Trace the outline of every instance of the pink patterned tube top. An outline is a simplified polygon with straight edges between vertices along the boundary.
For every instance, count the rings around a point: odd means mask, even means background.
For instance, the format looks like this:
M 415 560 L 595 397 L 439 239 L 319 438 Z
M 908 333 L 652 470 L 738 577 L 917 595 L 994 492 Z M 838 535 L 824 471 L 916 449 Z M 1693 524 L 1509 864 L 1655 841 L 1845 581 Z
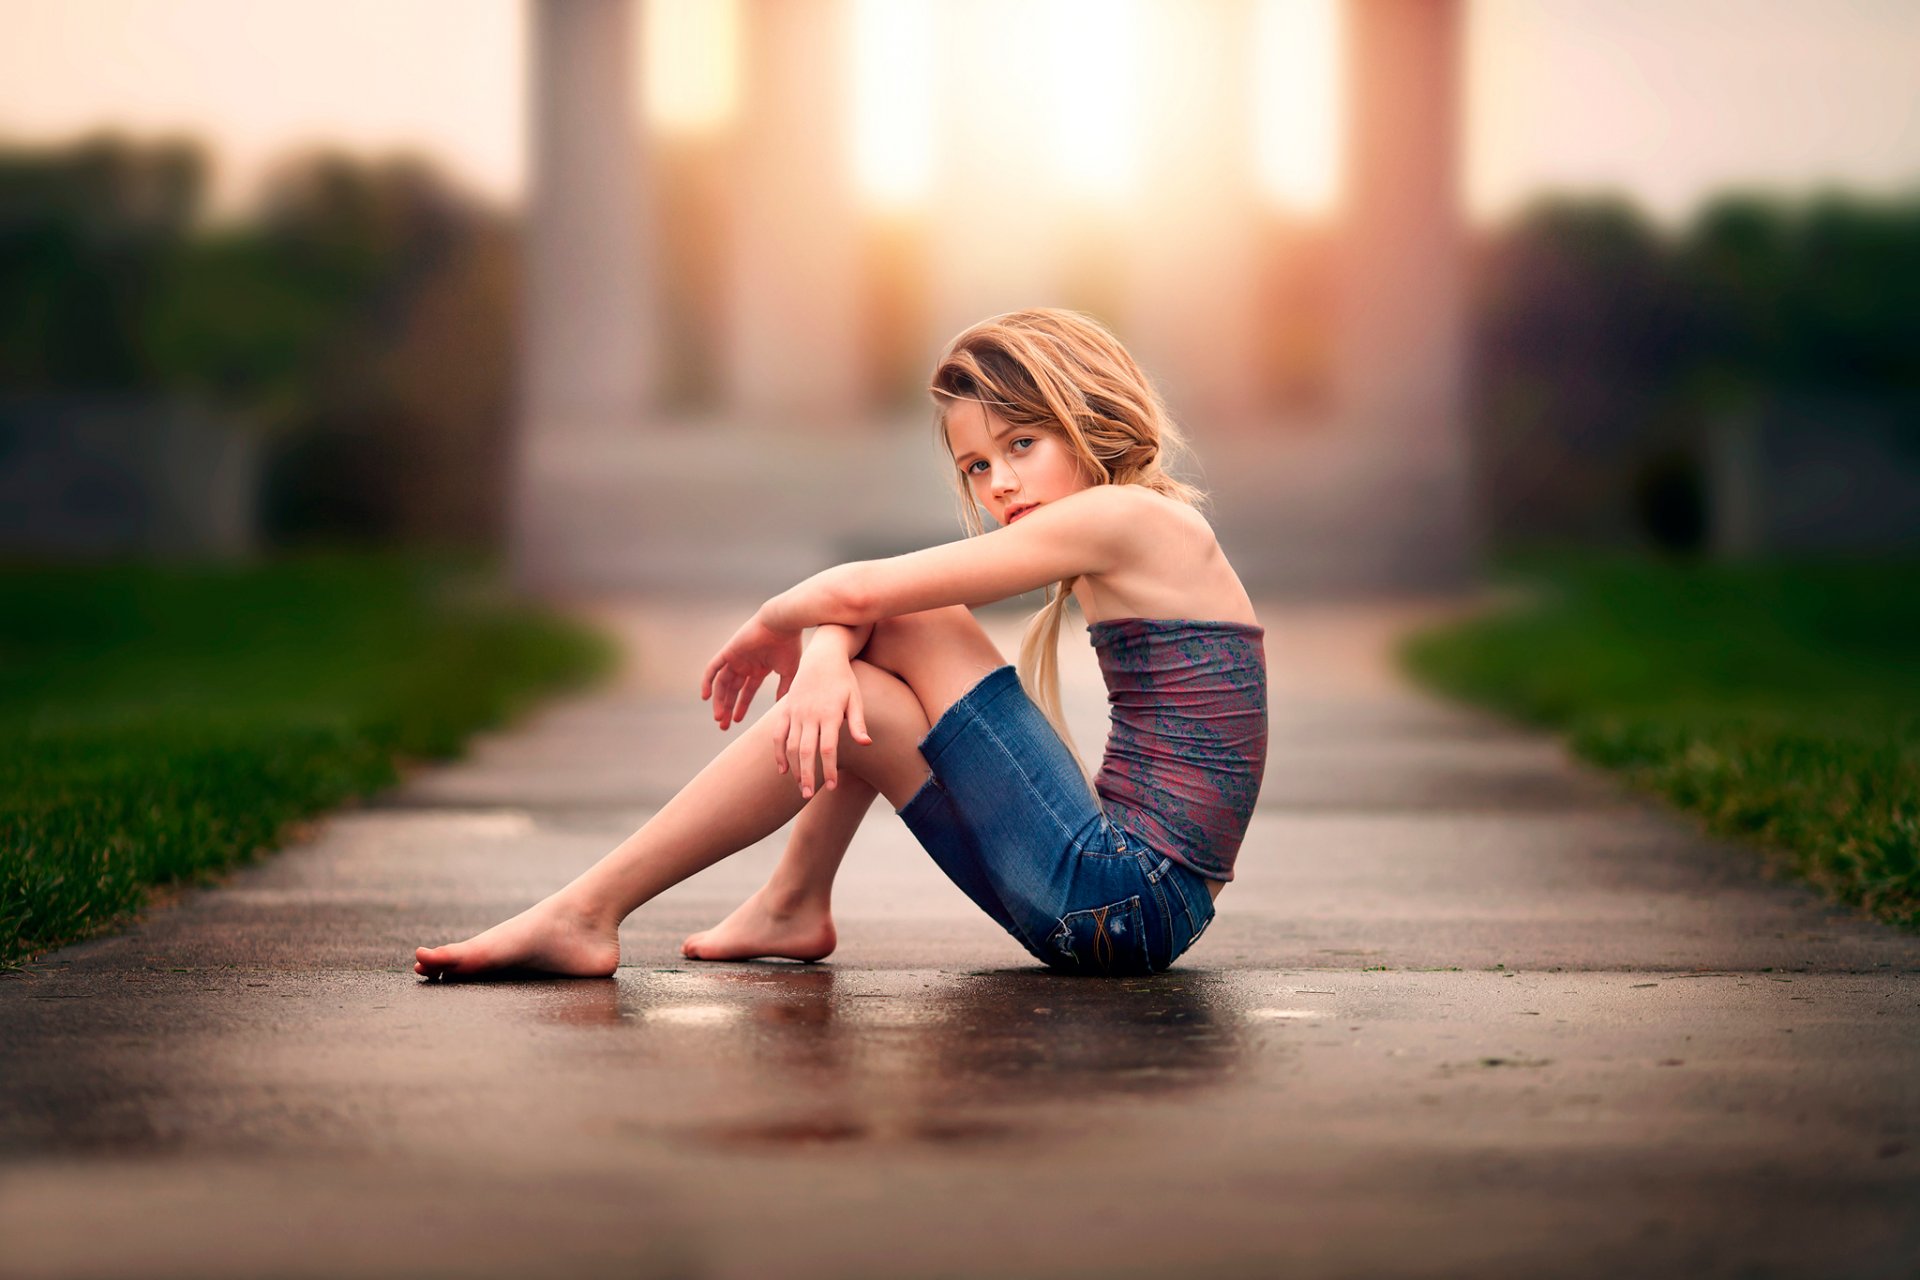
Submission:
M 1122 618 L 1091 623 L 1087 632 L 1098 656 L 1109 695 L 1111 727 L 1103 762 L 1093 782 L 1109 821 L 1126 836 L 1208 878 L 1229 880 L 1262 783 L 1268 737 L 1267 683 L 1262 626 L 1225 621 Z

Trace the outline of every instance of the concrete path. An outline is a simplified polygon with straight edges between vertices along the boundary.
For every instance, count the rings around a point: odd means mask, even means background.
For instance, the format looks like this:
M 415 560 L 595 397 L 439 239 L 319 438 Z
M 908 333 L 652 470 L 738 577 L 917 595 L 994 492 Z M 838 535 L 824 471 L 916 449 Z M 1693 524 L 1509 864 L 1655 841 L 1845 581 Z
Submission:
M 1480 1275 L 1910 1276 L 1920 1270 L 1920 939 L 1850 918 L 1569 761 L 1552 742 L 1410 693 L 1388 673 L 1389 639 L 1431 609 L 1355 606 L 1269 607 L 1275 738 L 1260 812 L 1216 925 L 1172 974 L 1111 984 L 1046 975 L 944 882 L 888 813 L 877 808 L 851 854 L 839 898 L 842 949 L 824 965 L 693 965 L 677 956 L 680 937 L 719 918 L 765 874 L 771 842 L 673 891 L 630 920 L 616 979 L 447 986 L 413 978 L 410 947 L 472 933 L 557 886 L 640 823 L 721 741 L 691 694 L 700 668 L 741 608 L 602 609 L 632 642 L 636 664 L 615 687 L 559 705 L 365 807 L 333 816 L 285 852 L 114 937 L 69 949 L 0 987 L 0 1277 L 521 1276 L 589 1265 L 632 1276 L 1170 1275 L 1427 1276 Z M 1097 753 L 1103 704 L 1083 635 L 1068 636 L 1068 682 L 1081 744 Z M 1010 650 L 1018 620 L 993 621 Z

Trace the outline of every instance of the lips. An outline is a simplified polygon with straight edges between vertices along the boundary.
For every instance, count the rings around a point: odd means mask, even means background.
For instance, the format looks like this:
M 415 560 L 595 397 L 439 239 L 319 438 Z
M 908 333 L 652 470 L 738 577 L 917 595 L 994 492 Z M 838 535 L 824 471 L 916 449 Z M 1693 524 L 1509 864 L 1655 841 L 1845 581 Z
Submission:
M 1009 509 L 1006 520 L 1009 525 L 1037 507 L 1038 504 L 1026 504 Z

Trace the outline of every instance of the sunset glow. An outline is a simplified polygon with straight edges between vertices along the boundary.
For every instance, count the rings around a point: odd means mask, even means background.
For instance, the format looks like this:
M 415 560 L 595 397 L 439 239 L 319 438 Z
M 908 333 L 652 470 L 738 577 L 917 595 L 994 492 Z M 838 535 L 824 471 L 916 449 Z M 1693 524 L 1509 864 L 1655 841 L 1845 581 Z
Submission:
M 728 125 L 738 108 L 740 48 L 740 0 L 650 0 L 640 7 L 640 76 L 646 119 L 661 132 L 673 134 L 713 133 Z
M 853 152 L 857 188 L 875 205 L 889 209 L 911 207 L 925 200 L 932 181 L 934 12 L 931 0 L 857 0 L 854 17 Z
M 997 120 L 1018 122 L 995 139 L 1010 161 L 1020 156 L 1057 196 L 1110 199 L 1141 195 L 1149 120 L 1194 112 L 1191 102 L 1156 102 L 1143 87 L 1157 82 L 1147 59 L 1193 56 L 1180 46 L 1147 49 L 1144 0 L 1048 0 L 1044 6 L 955 10 L 946 26 L 934 0 L 855 0 L 853 32 L 853 149 L 857 190 L 874 206 L 893 209 L 921 206 L 929 197 L 940 149 L 958 142 L 939 135 L 941 75 L 936 56 L 962 57 L 967 40 L 980 38 L 965 23 L 1021 32 L 1023 40 L 987 39 L 996 59 L 965 78 L 971 92 L 991 96 L 962 106 L 945 104 L 952 114 L 987 113 Z M 1265 197 L 1283 207 L 1309 213 L 1328 213 L 1337 197 L 1340 57 L 1338 0 L 1261 0 L 1246 55 L 1253 154 L 1245 157 Z M 1198 77 L 1230 93 L 1233 76 Z
M 1053 156 L 1063 187 L 1081 193 L 1108 197 L 1127 193 L 1137 185 L 1140 163 L 1140 105 L 1135 87 L 1141 82 L 1139 0 L 1054 0 L 1049 7 L 1047 77 Z
M 1463 197 L 1477 222 L 1505 217 L 1543 189 L 1623 190 L 1665 222 L 1685 218 L 1708 194 L 1729 184 L 1797 190 L 1824 184 L 1878 192 L 1906 191 L 1920 178 L 1920 148 L 1912 122 L 1913 49 L 1920 38 L 1920 6 L 1695 0 L 1683 5 L 1474 0 L 1465 7 Z M 464 186 L 502 205 L 525 197 L 525 18 L 535 0 L 84 0 L 6 0 L 6 40 L 0 40 L 0 137 L 18 144 L 64 144 L 97 129 L 200 137 L 216 160 L 212 205 L 223 216 L 247 209 L 263 177 L 291 151 L 323 145 L 369 155 L 400 149 L 430 156 Z M 1036 97 L 1020 99 L 1034 150 L 1053 157 L 1081 126 L 1055 116 L 1053 19 L 1042 0 L 1007 7 L 990 0 L 850 0 L 858 16 L 851 38 L 877 55 L 861 58 L 854 96 L 883 105 L 842 117 L 859 154 L 858 189 L 874 205 L 925 205 L 933 176 L 958 147 L 949 93 L 1024 91 L 1033 77 L 1005 73 L 1035 49 L 1046 64 Z M 1221 82 L 1250 76 L 1246 170 L 1264 199 L 1287 209 L 1330 212 L 1338 204 L 1341 44 L 1339 0 L 1247 0 L 1246 71 L 1210 60 Z M 740 122 L 742 40 L 751 13 L 737 0 L 646 0 L 634 38 L 650 50 L 635 62 L 636 105 L 651 128 L 684 134 L 722 131 Z M 1173 105 L 1147 84 L 1185 51 L 1150 34 L 1168 12 L 1211 11 L 1205 0 L 1134 0 L 1142 16 L 1103 33 L 1105 6 L 1088 6 L 1075 48 L 1131 47 L 1142 76 L 1133 110 L 1138 133 L 1152 134 Z M 1136 191 L 1152 192 L 1151 148 L 1129 141 L 1050 163 L 1035 181 L 1081 185 L 1133 171 Z M 948 29 L 982 12 L 1021 37 L 956 45 Z
M 1254 43 L 1255 70 L 1256 166 L 1260 189 L 1274 203 L 1300 213 L 1329 213 L 1339 198 L 1339 143 L 1343 128 L 1340 95 L 1343 50 L 1337 0 L 1260 0 Z
M 975 5 L 941 14 L 932 0 L 857 0 L 854 12 L 854 149 L 857 186 L 867 200 L 883 208 L 916 207 L 928 199 L 939 149 L 956 141 L 939 136 L 937 45 L 950 57 L 971 42 L 990 52 L 964 80 L 978 101 L 944 104 L 956 114 L 1011 123 L 992 140 L 1010 161 L 1051 176 L 1055 192 L 1113 198 L 1136 188 L 1139 177 L 1140 0 L 1051 0 L 1043 6 Z M 1021 40 L 1003 40 L 998 32 L 1020 30 Z

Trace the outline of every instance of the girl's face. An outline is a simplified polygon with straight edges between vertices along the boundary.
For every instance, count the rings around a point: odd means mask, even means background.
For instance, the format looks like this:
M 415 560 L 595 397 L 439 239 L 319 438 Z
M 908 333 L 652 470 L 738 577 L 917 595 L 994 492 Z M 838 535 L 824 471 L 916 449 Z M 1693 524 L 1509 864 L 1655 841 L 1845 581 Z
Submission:
M 957 466 L 975 503 L 1004 527 L 1036 507 L 1089 487 L 1092 482 L 1063 436 L 1051 431 L 1011 426 L 977 401 L 958 401 L 946 414 L 946 434 Z

